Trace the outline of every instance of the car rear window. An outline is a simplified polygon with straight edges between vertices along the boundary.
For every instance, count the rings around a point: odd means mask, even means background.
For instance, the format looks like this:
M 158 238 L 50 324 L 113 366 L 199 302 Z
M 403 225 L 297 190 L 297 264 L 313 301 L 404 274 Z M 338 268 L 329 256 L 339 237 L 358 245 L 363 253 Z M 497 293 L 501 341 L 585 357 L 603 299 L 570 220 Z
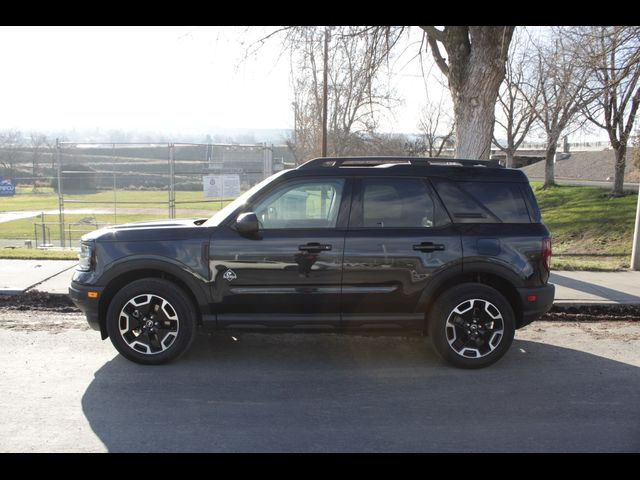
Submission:
M 523 195 L 521 185 L 517 183 L 483 182 L 454 182 L 440 179 L 433 182 L 454 222 L 459 223 L 530 223 L 531 219 Z

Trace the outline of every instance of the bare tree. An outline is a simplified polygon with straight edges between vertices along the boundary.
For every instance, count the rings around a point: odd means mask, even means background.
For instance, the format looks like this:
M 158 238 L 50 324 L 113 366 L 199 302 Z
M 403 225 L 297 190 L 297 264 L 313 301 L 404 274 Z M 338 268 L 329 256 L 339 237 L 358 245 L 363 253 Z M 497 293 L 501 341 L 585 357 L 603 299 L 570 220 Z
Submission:
M 433 26 L 422 26 L 425 36 L 437 65 L 447 78 L 453 99 L 456 130 L 456 155 L 460 157 L 475 158 L 489 158 L 495 115 L 495 104 L 499 87 L 504 77 L 507 54 L 515 26 L 447 26 L 441 30 Z M 344 27 L 347 36 L 367 40 L 363 50 L 352 65 L 361 64 L 366 66 L 367 77 L 371 79 L 386 59 L 402 34 L 406 31 L 406 27 L 371 26 L 367 27 Z M 288 45 L 296 45 L 297 38 L 295 33 L 307 27 L 284 27 L 273 32 L 258 42 L 259 45 L 280 32 L 287 32 Z M 367 81 L 365 91 L 369 96 L 372 83 Z M 359 113 L 347 115 L 346 118 L 361 118 Z M 357 106 L 357 102 L 351 107 L 351 112 L 358 111 L 353 109 Z M 445 50 L 447 58 L 442 54 L 441 47 Z M 359 80 L 359 76 L 354 76 L 354 80 Z M 347 126 L 350 122 L 341 122 Z M 365 101 L 363 107 L 369 102 Z
M 429 101 L 422 111 L 418 127 L 422 134 L 421 139 L 424 146 L 423 152 L 430 157 L 439 157 L 444 147 L 448 145 L 454 134 L 454 124 L 443 102 L 442 96 L 437 103 Z
M 331 33 L 327 59 L 328 155 L 345 155 L 356 153 L 361 146 L 364 136 L 376 129 L 378 117 L 382 112 L 393 107 L 395 102 L 388 86 L 381 77 L 388 58 L 389 52 L 403 32 L 403 27 L 354 27 L 330 27 Z M 285 32 L 284 44 L 291 52 L 294 95 L 293 109 L 295 121 L 293 137 L 288 142 L 298 163 L 319 154 L 322 136 L 324 72 L 323 57 L 324 51 L 325 29 L 318 27 L 287 27 L 279 31 Z
M 562 29 L 555 29 L 551 44 L 547 43 L 536 46 L 537 50 L 534 61 L 537 71 L 535 87 L 540 93 L 538 103 L 534 105 L 529 98 L 535 115 L 546 135 L 545 170 L 545 179 L 543 188 L 555 185 L 555 174 L 554 169 L 558 142 L 563 132 L 577 128 L 585 121 L 578 115 L 589 102 L 593 101 L 593 95 L 586 94 L 589 77 L 589 71 L 577 57 L 577 50 L 571 45 Z
M 56 163 L 57 143 L 58 141 L 62 142 L 67 140 L 66 136 L 62 136 L 57 139 L 52 137 L 47 137 L 45 144 L 45 149 L 48 153 L 50 158 L 50 169 L 53 170 L 56 168 Z
M 595 101 L 585 106 L 584 113 L 590 122 L 606 131 L 616 156 L 613 188 L 610 196 L 623 196 L 623 186 L 626 163 L 627 147 L 640 101 L 640 26 L 599 26 L 576 28 L 573 32 L 576 45 L 580 47 L 581 58 L 586 61 L 592 75 L 591 92 L 595 93 Z
M 14 176 L 15 172 L 15 164 L 18 154 L 19 149 L 22 145 L 23 141 L 22 133 L 18 130 L 6 130 L 0 133 L 0 166 L 7 170 L 7 174 L 10 178 Z
M 496 123 L 501 129 L 506 138 L 504 144 L 500 143 L 494 130 L 493 142 L 506 156 L 505 166 L 509 168 L 514 167 L 514 155 L 531 130 L 536 118 L 534 111 L 537 105 L 539 94 L 539 83 L 531 80 L 531 76 L 535 74 L 534 70 L 529 67 L 531 46 L 524 36 L 516 34 L 512 43 L 509 57 L 506 66 L 505 78 L 498 95 Z
M 37 183 L 36 183 L 39 172 L 38 171 L 38 166 L 43 149 L 46 148 L 48 140 L 46 135 L 38 132 L 31 132 L 30 137 L 30 143 L 32 154 L 32 180 L 33 190 L 36 191 L 37 189 Z
M 505 63 L 515 26 L 447 26 L 441 31 L 434 26 L 422 26 L 436 64 L 447 78 L 453 101 L 456 131 L 456 156 L 460 158 L 489 159 L 495 116 L 495 106 L 499 88 L 505 76 Z M 447 58 L 442 54 L 440 44 L 444 48 Z
M 403 156 L 408 154 L 410 140 L 405 134 L 393 134 L 372 132 L 365 137 L 366 141 L 362 151 L 362 155 L 383 156 Z

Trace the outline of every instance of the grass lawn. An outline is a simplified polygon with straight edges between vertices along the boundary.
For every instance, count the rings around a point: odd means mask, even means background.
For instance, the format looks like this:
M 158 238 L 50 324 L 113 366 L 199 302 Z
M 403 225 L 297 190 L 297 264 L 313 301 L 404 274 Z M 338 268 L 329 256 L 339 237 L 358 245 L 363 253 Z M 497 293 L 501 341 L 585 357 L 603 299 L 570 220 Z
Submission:
M 12 197 L 3 197 L 0 201 L 0 211 L 24 211 L 58 209 L 58 196 L 51 187 L 41 187 L 34 193 L 30 187 L 18 186 L 16 195 Z M 116 197 L 118 202 L 133 202 L 129 204 L 118 205 L 118 208 L 133 208 L 138 207 L 161 208 L 168 208 L 168 191 L 139 191 L 117 190 Z M 95 193 L 63 195 L 65 200 L 73 200 L 73 203 L 65 203 L 65 208 L 109 208 L 113 206 L 114 195 L 113 191 L 99 191 Z M 187 203 L 177 205 L 176 209 L 206 209 L 217 210 L 221 208 L 220 200 L 204 198 L 202 191 L 176 191 L 176 202 L 190 202 L 206 200 L 213 200 L 212 202 L 202 203 Z M 104 205 L 81 202 L 109 202 Z M 140 202 L 159 202 L 156 204 L 136 204 Z M 222 206 L 226 205 L 231 200 L 224 200 Z
M 542 219 L 552 233 L 554 257 L 551 264 L 557 269 L 561 268 L 587 270 L 593 269 L 610 270 L 621 270 L 629 266 L 637 203 L 637 194 L 617 198 L 607 198 L 608 190 L 597 187 L 557 186 L 543 190 L 540 183 L 531 182 L 542 213 Z M 575 254 L 571 256 L 561 256 L 568 253 Z
M 34 239 L 34 222 L 40 223 L 40 216 L 37 217 L 24 219 L 4 223 L 0 223 L 0 238 L 8 238 L 18 240 L 20 244 L 23 240 Z M 103 222 L 112 226 L 114 218 L 113 214 L 97 214 L 93 215 L 83 214 L 69 214 L 65 216 L 65 238 L 68 239 L 68 235 L 69 223 L 78 222 L 89 219 L 93 222 Z M 116 216 L 119 224 L 150 220 L 162 219 L 163 217 L 159 215 L 147 214 L 123 214 Z M 60 236 L 57 222 L 58 215 L 45 215 L 45 222 L 54 222 L 47 225 L 49 228 L 47 235 L 57 247 Z M 96 229 L 95 225 L 91 224 L 83 225 L 71 225 L 71 239 L 76 240 L 86 233 Z M 42 229 L 38 227 L 38 239 L 41 240 Z
M 22 259 L 45 260 L 78 260 L 78 252 L 74 250 L 47 250 L 23 248 L 0 248 L 0 259 Z
M 555 269 L 606 270 L 621 270 L 629 266 L 637 200 L 637 195 L 608 199 L 608 190 L 597 187 L 560 186 L 541 190 L 541 183 L 531 182 L 542 213 L 543 221 L 552 232 L 554 256 L 551 264 Z M 0 199 L 0 211 L 13 211 L 57 209 L 57 196 L 51 188 L 40 188 L 38 193 L 31 192 L 31 187 L 18 187 L 18 195 Z M 139 208 L 141 213 L 118 213 L 117 224 L 167 218 L 166 203 L 155 205 L 120 205 L 118 209 Z M 39 217 L 0 223 L 0 239 L 8 238 L 15 239 L 17 244 L 34 237 L 33 223 L 39 221 Z M 167 202 L 167 191 L 117 191 L 117 200 L 125 202 Z M 71 195 L 64 196 L 70 200 L 99 201 L 109 202 L 113 200 L 113 191 L 101 191 L 93 194 Z M 218 210 L 222 204 L 217 203 L 193 203 L 177 206 L 177 217 L 195 216 L 181 213 L 180 209 Z M 101 222 L 113 223 L 113 214 L 82 215 L 71 214 L 66 216 L 67 222 L 76 222 L 89 217 Z M 194 201 L 203 199 L 201 191 L 188 192 L 176 192 L 177 201 Z M 66 208 L 110 208 L 109 204 L 100 205 L 68 203 Z M 19 250 L 0 248 L 0 258 L 20 258 L 6 255 L 20 255 Z M 58 225 L 50 225 L 51 239 L 55 245 L 59 239 Z M 56 222 L 58 215 L 46 215 L 45 221 Z M 72 232 L 72 239 L 77 240 L 84 232 Z M 92 226 L 74 227 L 85 232 L 90 231 Z M 155 213 L 145 212 L 144 208 L 153 208 Z M 46 252 L 41 255 L 55 255 L 59 252 Z

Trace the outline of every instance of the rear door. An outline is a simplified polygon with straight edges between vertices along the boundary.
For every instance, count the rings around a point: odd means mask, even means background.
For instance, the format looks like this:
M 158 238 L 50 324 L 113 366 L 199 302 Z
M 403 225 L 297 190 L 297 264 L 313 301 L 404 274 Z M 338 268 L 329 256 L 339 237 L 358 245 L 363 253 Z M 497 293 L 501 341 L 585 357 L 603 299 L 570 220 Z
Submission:
M 342 310 L 344 326 L 351 327 L 392 324 L 405 326 L 420 325 L 424 319 L 424 312 L 420 311 L 419 303 L 423 292 L 437 274 L 446 270 L 448 275 L 462 271 L 462 254 L 460 238 L 427 180 L 413 177 L 369 177 L 356 180 L 354 187 L 354 199 L 345 243 L 342 292 Z

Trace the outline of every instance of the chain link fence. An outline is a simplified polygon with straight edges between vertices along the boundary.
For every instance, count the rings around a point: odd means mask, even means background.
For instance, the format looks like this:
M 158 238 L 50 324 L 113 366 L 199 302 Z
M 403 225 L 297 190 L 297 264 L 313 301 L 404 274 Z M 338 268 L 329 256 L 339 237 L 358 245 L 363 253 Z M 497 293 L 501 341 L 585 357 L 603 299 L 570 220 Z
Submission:
M 210 216 L 244 191 L 277 171 L 294 166 L 293 158 L 287 145 L 255 144 L 135 143 L 80 143 L 58 142 L 45 152 L 40 152 L 36 163 L 34 151 L 18 152 L 10 173 L 17 188 L 14 196 L 0 197 L 0 245 L 17 244 L 21 246 L 69 248 L 77 247 L 81 236 L 94 229 L 117 224 L 167 218 L 202 218 Z

